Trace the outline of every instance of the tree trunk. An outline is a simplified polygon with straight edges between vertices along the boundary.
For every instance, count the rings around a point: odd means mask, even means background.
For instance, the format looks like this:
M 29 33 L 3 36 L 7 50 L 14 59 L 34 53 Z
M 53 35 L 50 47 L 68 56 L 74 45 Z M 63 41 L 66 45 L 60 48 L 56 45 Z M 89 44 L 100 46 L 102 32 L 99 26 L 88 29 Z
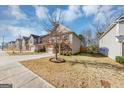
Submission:
M 55 57 L 56 61 L 58 57 L 57 54 L 57 44 L 55 48 L 55 54 L 56 52 Z
M 20 46 L 20 53 L 22 53 L 22 48 Z
M 56 54 L 55 58 L 57 61 L 57 51 Z
M 59 43 L 59 56 L 61 52 L 61 43 Z

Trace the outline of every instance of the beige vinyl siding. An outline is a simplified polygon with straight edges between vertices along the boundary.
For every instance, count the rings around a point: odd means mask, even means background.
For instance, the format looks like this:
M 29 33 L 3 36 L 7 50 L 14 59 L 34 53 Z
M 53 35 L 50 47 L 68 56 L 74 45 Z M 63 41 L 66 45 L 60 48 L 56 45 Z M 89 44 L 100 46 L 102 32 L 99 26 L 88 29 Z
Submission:
M 108 56 L 113 59 L 115 59 L 116 56 L 121 56 L 122 54 L 122 44 L 117 41 L 115 36 L 118 36 L 119 34 L 119 27 L 118 29 L 119 24 L 118 24 L 114 26 L 105 36 L 101 38 L 99 44 L 100 42 L 100 48 L 105 48 L 109 50 L 104 52 L 102 51 L 100 52 Z
M 119 35 L 124 35 L 124 22 L 120 22 L 119 25 Z
M 78 37 L 73 34 L 72 35 L 72 54 L 74 54 L 80 52 L 81 41 L 80 41 Z

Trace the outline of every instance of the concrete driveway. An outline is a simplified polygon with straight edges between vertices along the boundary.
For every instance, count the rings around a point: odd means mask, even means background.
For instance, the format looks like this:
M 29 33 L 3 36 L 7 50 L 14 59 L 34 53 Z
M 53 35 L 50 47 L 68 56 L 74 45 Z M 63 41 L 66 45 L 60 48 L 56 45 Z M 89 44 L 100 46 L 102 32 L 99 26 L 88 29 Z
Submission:
M 42 58 L 47 57 L 53 56 L 53 54 L 44 53 L 39 55 L 28 55 L 14 56 L 10 56 L 5 52 L 0 50 L 0 86 L 1 88 L 1 84 L 9 84 L 13 86 L 11 87 L 18 88 L 48 88 L 55 87 L 53 86 L 41 78 L 37 75 L 35 74 L 31 71 L 19 63 L 19 61 L 27 60 L 32 59 Z

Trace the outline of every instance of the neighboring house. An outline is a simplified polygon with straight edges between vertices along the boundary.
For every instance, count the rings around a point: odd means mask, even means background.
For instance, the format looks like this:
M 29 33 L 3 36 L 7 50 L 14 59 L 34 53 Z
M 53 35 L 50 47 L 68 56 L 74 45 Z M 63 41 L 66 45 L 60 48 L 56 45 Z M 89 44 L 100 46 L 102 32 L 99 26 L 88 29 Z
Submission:
M 4 42 L 3 41 L 0 47 L 3 49 L 7 49 L 8 47 L 8 43 Z
M 105 55 L 115 60 L 115 57 L 118 56 L 124 56 L 124 16 L 122 16 L 119 18 L 110 25 L 106 32 L 104 32 L 99 41 L 100 52 Z
M 24 51 L 28 51 L 29 49 L 29 43 L 28 45 L 29 38 L 24 36 L 22 39 L 22 50 Z
M 6 49 L 8 47 L 8 43 L 4 42 L 3 47 L 4 48 Z
M 10 41 L 12 42 L 9 42 L 7 46 L 8 46 L 8 49 L 12 49 L 12 50 L 16 48 L 16 46 L 15 41 Z
M 49 37 L 50 39 L 49 34 L 46 35 L 42 36 L 41 35 L 38 39 L 38 44 L 36 46 L 36 50 L 39 51 L 44 51 L 48 52 L 47 49 L 47 48 L 49 45 Z M 50 51 L 49 50 L 49 52 L 50 52 Z
M 31 34 L 29 38 L 28 45 L 29 43 L 29 50 L 32 51 L 37 51 L 36 45 L 38 44 L 39 40 L 38 38 L 41 36 Z
M 18 50 L 22 50 L 22 39 L 16 39 L 15 45 L 16 43 L 16 49 Z
M 57 34 L 58 32 L 58 37 L 57 35 L 58 39 L 56 40 L 59 40 L 61 36 L 61 40 L 59 42 L 61 46 L 60 47 L 61 47 L 61 51 L 64 51 L 68 49 L 68 51 L 71 51 L 73 55 L 74 54 L 80 52 L 80 50 L 81 44 L 82 44 L 80 39 L 76 34 L 66 27 L 62 25 L 59 25 L 58 27 Z M 55 40 L 56 37 L 52 34 L 55 33 L 56 33 L 54 30 L 53 31 L 46 35 L 41 37 L 41 41 L 40 39 L 41 43 L 36 45 L 39 46 L 43 46 L 40 48 L 44 48 L 45 47 L 46 52 L 51 53 L 55 53 L 55 50 L 54 45 L 53 45 L 56 39 Z M 59 43 L 58 46 L 59 47 Z M 62 34 L 59 34 L 60 33 Z
M 73 32 L 68 28 L 62 25 L 58 25 L 57 28 L 57 30 L 54 30 L 54 27 L 52 31 L 51 31 L 46 35 L 40 36 L 31 34 L 29 38 L 28 37 L 24 37 L 21 39 L 17 39 L 16 42 L 16 47 L 19 51 L 20 49 L 20 48 L 25 51 L 25 50 L 32 51 L 45 51 L 49 53 L 55 53 L 55 45 L 54 45 L 56 41 L 56 37 L 58 42 L 59 39 L 59 42 L 57 44 L 57 50 L 58 52 L 63 51 L 71 51 L 73 55 L 74 54 L 80 52 L 80 48 L 82 44 L 82 42 L 77 34 Z M 57 33 L 57 35 L 54 34 Z M 60 38 L 61 36 L 61 40 Z

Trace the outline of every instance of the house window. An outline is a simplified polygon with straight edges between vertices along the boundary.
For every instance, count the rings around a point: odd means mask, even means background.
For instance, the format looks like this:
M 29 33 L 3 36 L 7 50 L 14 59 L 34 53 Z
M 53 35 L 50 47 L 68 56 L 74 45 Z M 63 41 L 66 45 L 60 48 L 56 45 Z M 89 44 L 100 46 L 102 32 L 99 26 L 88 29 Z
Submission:
M 69 40 L 69 35 L 67 34 L 64 35 L 64 40 Z

